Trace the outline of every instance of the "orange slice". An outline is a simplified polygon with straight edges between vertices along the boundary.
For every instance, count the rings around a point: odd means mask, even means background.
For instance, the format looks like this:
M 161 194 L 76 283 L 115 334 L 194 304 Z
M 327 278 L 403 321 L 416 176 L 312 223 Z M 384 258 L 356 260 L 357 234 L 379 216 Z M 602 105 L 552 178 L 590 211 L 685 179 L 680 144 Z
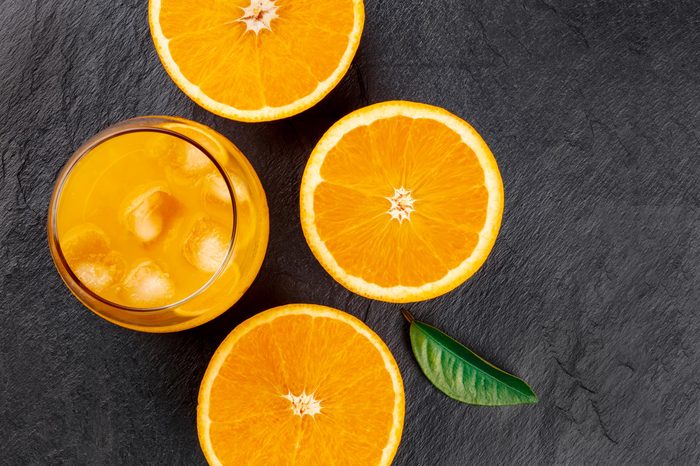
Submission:
M 480 135 L 466 122 L 443 109 L 419 103 L 393 101 L 362 108 L 343 118 L 328 130 L 311 154 L 303 177 L 301 189 L 301 220 L 304 234 L 313 253 L 326 270 L 340 283 L 352 291 L 366 297 L 393 302 L 408 302 L 429 299 L 454 289 L 479 269 L 492 249 L 500 226 L 503 209 L 503 185 L 495 159 Z
M 404 417 L 404 390 L 399 370 L 389 350 L 377 335 L 361 321 L 341 311 L 323 306 L 300 304 L 279 307 L 261 313 L 241 324 L 225 339 L 212 358 L 201 385 L 198 408 L 198 431 L 201 445 L 208 462 L 213 465 L 310 465 L 315 464 L 390 465 L 400 442 Z
M 186 94 L 204 108 L 221 116 L 242 121 L 267 121 L 291 116 L 311 107 L 331 91 L 347 71 L 359 44 L 364 22 L 364 8 L 362 0 L 149 0 L 149 21 L 156 50 L 169 75 Z

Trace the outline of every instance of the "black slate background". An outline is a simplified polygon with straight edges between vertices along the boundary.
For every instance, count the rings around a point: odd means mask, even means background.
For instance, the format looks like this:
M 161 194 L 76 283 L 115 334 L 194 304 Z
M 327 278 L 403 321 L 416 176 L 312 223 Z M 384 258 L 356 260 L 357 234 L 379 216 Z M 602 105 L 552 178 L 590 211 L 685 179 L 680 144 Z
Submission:
M 364 319 L 387 343 L 401 366 L 407 397 L 405 431 L 395 465 L 528 464 L 700 464 L 700 365 L 698 361 L 700 318 L 700 3 L 696 0 L 566 0 L 366 0 L 367 19 L 361 49 L 345 79 L 321 104 L 299 116 L 270 124 L 241 124 L 218 118 L 195 105 L 172 84 L 157 59 L 148 32 L 145 1 L 0 0 L 0 464 L 204 464 L 196 438 L 195 407 L 199 380 L 216 345 L 243 319 L 266 308 L 295 301 L 334 305 Z M 452 402 L 428 384 L 410 355 L 406 328 L 396 306 L 356 297 L 332 281 L 315 261 L 303 239 L 298 218 L 298 187 L 307 156 L 323 132 L 337 119 L 362 105 L 390 99 L 409 99 L 443 106 L 471 122 L 489 143 L 499 162 L 506 189 L 505 217 L 499 240 L 483 269 L 455 293 L 410 307 L 417 316 L 442 328 L 499 365 L 527 379 L 542 398 L 537 406 L 494 409 L 470 407 Z M 249 292 L 230 312 L 200 328 L 178 334 L 152 335 L 123 330 L 90 314 L 69 294 L 52 266 L 45 239 L 46 210 L 55 176 L 74 149 L 95 132 L 125 118 L 146 114 L 175 114 L 208 124 L 233 140 L 249 156 L 266 189 L 271 210 L 271 241 L 263 270 Z

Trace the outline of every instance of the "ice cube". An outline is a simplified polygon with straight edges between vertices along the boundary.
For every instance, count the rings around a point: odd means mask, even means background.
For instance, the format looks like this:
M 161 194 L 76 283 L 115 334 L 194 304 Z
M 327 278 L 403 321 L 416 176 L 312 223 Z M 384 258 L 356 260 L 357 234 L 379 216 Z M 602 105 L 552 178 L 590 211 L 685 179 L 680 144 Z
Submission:
M 65 239 L 61 241 L 61 248 L 68 265 L 80 282 L 93 292 L 100 293 L 109 286 L 118 283 L 123 274 L 124 268 L 123 259 L 115 252 L 110 250 L 109 240 L 105 233 L 97 226 L 87 223 L 73 228 L 65 235 Z
M 219 269 L 227 255 L 231 238 L 231 231 L 210 218 L 205 217 L 198 220 L 193 226 L 183 246 L 183 253 L 186 259 L 194 266 L 204 271 L 213 273 Z
M 163 188 L 159 187 L 154 187 L 136 196 L 128 205 L 125 211 L 125 219 L 128 230 L 141 241 L 145 243 L 150 242 L 158 238 L 163 231 L 169 218 L 172 216 L 176 205 L 175 199 Z
M 71 268 L 77 277 L 87 288 L 96 293 L 100 293 L 108 287 L 117 283 L 123 274 L 123 264 L 121 259 L 116 253 L 112 252 L 107 254 L 91 255 L 87 259 L 76 262 Z
M 89 256 L 97 254 L 106 254 L 109 250 L 109 241 L 105 233 L 98 227 L 92 224 L 87 223 L 71 228 L 60 240 L 61 249 L 65 258 L 70 262 L 75 262 L 87 259 Z
M 211 173 L 204 177 L 201 181 L 204 196 L 206 201 L 215 204 L 223 206 L 231 206 L 231 195 L 227 185 L 223 177 L 220 173 Z
M 169 181 L 178 185 L 190 185 L 195 183 L 206 175 L 217 172 L 216 166 L 208 156 L 198 148 L 183 140 L 179 140 L 173 144 L 170 156 L 167 163 L 166 172 Z
M 215 167 L 212 162 L 200 149 L 188 143 L 187 145 L 178 155 L 176 159 L 178 166 L 185 174 L 192 175 L 201 174 Z
M 229 178 L 233 187 L 234 192 L 236 201 L 239 205 L 250 201 L 250 194 L 247 186 L 245 182 L 238 176 L 233 174 L 229 174 Z
M 127 275 L 122 284 L 122 292 L 127 302 L 133 306 L 144 307 L 158 307 L 170 304 L 175 293 L 175 286 L 169 274 L 164 271 L 154 262 L 150 260 L 145 260 L 136 265 Z

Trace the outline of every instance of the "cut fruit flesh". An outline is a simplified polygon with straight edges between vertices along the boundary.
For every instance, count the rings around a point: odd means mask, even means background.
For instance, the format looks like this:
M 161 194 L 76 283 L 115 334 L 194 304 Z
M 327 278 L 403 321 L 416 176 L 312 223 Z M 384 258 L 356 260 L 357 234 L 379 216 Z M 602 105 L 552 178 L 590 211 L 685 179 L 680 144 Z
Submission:
M 399 370 L 386 345 L 362 322 L 346 313 L 327 307 L 306 304 L 284 306 L 263 312 L 240 325 L 225 340 L 214 355 L 205 374 L 199 394 L 198 428 L 201 445 L 210 464 L 288 465 L 333 464 L 389 465 L 400 442 L 404 415 L 404 392 Z
M 433 298 L 453 289 L 472 275 L 484 262 L 494 243 L 500 226 L 503 208 L 503 187 L 498 167 L 487 145 L 475 130 L 464 121 L 442 109 L 424 104 L 397 101 L 374 105 L 354 112 L 339 121 L 325 134 L 312 153 L 303 177 L 301 191 L 301 217 L 304 234 L 315 256 L 335 279 L 352 291 L 370 298 L 394 302 L 409 302 Z
M 225 2 L 213 0 L 194 2 L 183 0 L 149 0 L 149 18 L 154 44 L 164 66 L 175 83 L 191 98 L 208 110 L 221 116 L 242 121 L 267 121 L 291 116 L 312 106 L 323 98 L 338 83 L 349 67 L 359 44 L 364 22 L 364 8 L 362 0 L 337 0 L 320 2 L 313 0 L 233 0 Z

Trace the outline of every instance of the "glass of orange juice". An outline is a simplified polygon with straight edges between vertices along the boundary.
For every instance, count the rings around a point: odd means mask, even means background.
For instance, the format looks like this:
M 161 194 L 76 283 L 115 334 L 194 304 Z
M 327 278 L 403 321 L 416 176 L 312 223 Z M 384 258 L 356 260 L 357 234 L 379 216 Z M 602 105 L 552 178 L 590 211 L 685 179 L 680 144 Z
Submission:
M 51 254 L 60 275 L 72 293 L 89 309 L 113 323 L 136 330 L 152 332 L 170 332 L 194 327 L 212 319 L 230 308 L 252 283 L 261 266 L 267 246 L 269 230 L 268 208 L 262 185 L 248 160 L 230 141 L 210 128 L 185 119 L 157 116 L 131 119 L 111 127 L 96 135 L 76 151 L 59 175 L 49 207 L 48 234 Z

